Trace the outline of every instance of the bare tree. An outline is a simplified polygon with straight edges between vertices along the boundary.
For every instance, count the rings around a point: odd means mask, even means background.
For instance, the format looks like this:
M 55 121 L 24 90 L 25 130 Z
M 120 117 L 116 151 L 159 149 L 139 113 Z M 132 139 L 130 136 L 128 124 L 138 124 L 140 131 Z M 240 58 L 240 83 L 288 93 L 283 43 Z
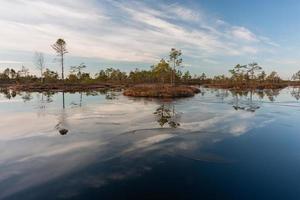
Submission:
M 36 68 L 40 71 L 41 81 L 42 83 L 43 81 L 43 75 L 45 67 L 44 62 L 45 64 L 44 54 L 41 52 L 35 52 L 34 63 L 35 61 Z
M 170 60 L 168 61 L 173 65 L 173 69 L 171 75 L 171 85 L 173 86 L 175 85 L 176 73 L 176 68 L 180 66 L 182 62 L 182 58 L 180 58 L 182 54 L 181 50 L 178 50 L 174 48 L 172 48 L 169 55 Z
M 62 70 L 62 78 L 64 81 L 64 55 L 68 52 L 66 48 L 66 43 L 63 39 L 59 38 L 56 42 L 56 43 L 51 46 L 56 52 L 58 54 L 56 55 L 60 57 L 60 59 Z
M 259 63 L 255 63 L 256 62 L 252 63 L 249 63 L 246 68 L 247 77 L 249 76 L 249 72 L 252 80 L 255 78 L 255 74 L 256 72 L 261 70 L 263 68 L 257 64 Z
M 300 81 L 300 71 L 299 71 L 292 76 L 292 80 L 296 81 Z
M 18 75 L 21 77 L 27 77 L 29 74 L 29 69 L 22 65 L 22 67 L 20 71 L 18 71 Z
M 83 63 L 79 64 L 81 65 L 75 66 L 71 66 L 70 71 L 71 73 L 75 73 L 80 80 L 82 74 L 82 70 L 86 68 L 87 66 Z

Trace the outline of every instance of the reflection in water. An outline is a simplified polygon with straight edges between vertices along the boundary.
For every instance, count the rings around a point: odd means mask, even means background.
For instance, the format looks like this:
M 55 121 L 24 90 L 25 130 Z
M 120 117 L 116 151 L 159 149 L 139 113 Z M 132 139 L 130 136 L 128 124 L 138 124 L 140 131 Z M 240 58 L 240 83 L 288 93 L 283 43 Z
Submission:
M 63 106 L 63 109 L 65 109 L 65 94 L 66 93 L 62 92 L 62 98 L 63 104 L 62 102 Z
M 66 129 L 59 129 L 59 133 L 62 135 L 66 135 L 68 132 L 68 130 Z
M 26 102 L 31 101 L 33 97 L 32 96 L 30 92 L 24 92 L 26 93 L 22 95 L 22 98 L 24 102 Z
M 233 108 L 236 110 L 244 110 L 250 112 L 254 112 L 258 109 L 260 108 L 260 107 L 257 102 L 254 102 L 253 99 L 253 95 L 254 91 L 253 90 L 249 91 L 241 91 L 235 92 L 237 91 L 232 91 L 232 94 L 234 98 L 232 105 L 233 103 Z M 243 97 L 246 97 L 246 100 L 243 99 Z
M 75 107 L 82 107 L 83 105 L 83 99 L 85 95 L 85 97 L 92 96 L 105 95 L 105 99 L 109 100 L 113 100 L 118 98 L 117 97 L 119 94 L 120 90 L 110 89 L 102 89 L 98 91 L 93 91 L 79 92 L 79 101 L 77 104 L 76 101 L 73 101 L 69 104 Z
M 0 110 L 5 117 L 0 124 L 2 132 L 0 139 L 0 198 L 17 199 L 144 199 L 145 195 L 154 194 L 153 199 L 176 199 L 180 196 L 184 199 L 255 199 L 255 191 L 269 187 L 267 193 L 281 191 L 285 196 L 292 192 L 281 188 L 282 182 L 289 184 L 295 194 L 299 194 L 298 171 L 300 165 L 298 157 L 299 138 L 297 132 L 299 128 L 296 123 L 300 113 L 290 111 L 295 108 L 281 107 L 274 103 L 269 103 L 270 99 L 282 100 L 282 95 L 276 98 L 276 91 L 250 91 L 246 92 L 212 91 L 208 89 L 192 98 L 166 102 L 156 100 L 142 99 L 136 101 L 120 95 L 115 102 L 106 97 L 106 93 L 78 93 L 72 94 L 62 93 L 56 94 L 47 101 L 46 93 L 32 94 L 33 100 L 25 105 L 21 93 L 18 101 L 4 101 Z M 83 103 L 81 108 L 67 105 L 73 101 Z M 36 116 L 36 108 L 46 111 L 44 116 Z M 21 120 L 26 122 L 23 127 L 12 126 Z M 288 128 L 280 123 L 290 123 L 293 119 L 294 126 Z M 12 110 L 3 111 L 9 104 L 15 106 Z M 236 113 L 231 107 L 241 111 Z M 253 112 L 260 108 L 260 112 Z M 262 199 L 276 199 L 267 197 Z M 262 106 L 266 102 L 268 106 Z
M 108 100 L 112 100 L 116 99 L 116 95 L 117 96 L 115 92 L 113 91 L 108 91 L 106 94 L 106 99 Z
M 79 92 L 79 103 L 71 102 L 70 105 L 75 106 L 82 107 L 83 99 L 83 92 Z
M 12 98 L 16 97 L 17 93 L 16 91 L 11 91 L 11 96 Z
M 60 114 L 58 121 L 58 122 L 55 127 L 61 135 L 65 135 L 70 131 L 64 127 L 66 127 L 68 126 L 67 123 L 67 116 L 65 110 L 63 109 Z
M 59 121 L 57 125 L 55 127 L 61 135 L 65 135 L 70 131 L 64 127 L 66 127 L 66 120 L 67 116 L 66 118 L 65 105 L 65 92 L 62 92 L 62 99 L 63 103 L 62 101 L 63 109 L 61 111 L 60 118 L 59 116 Z M 82 98 L 82 94 L 81 92 L 81 96 Z
M 5 98 L 10 99 L 14 98 L 19 94 L 21 93 L 19 91 L 17 94 L 17 91 L 6 89 L 8 88 L 0 88 L 0 95 L 2 93 L 3 94 Z
M 175 105 L 168 105 L 162 104 L 162 105 L 158 107 L 154 113 L 156 115 L 157 119 L 157 121 L 161 127 L 164 127 L 166 123 L 167 124 L 172 128 L 176 128 L 179 126 L 180 126 L 179 120 L 180 116 L 176 113 L 175 109 Z
M 36 95 L 38 103 L 37 108 L 38 106 L 38 115 L 40 116 L 44 116 L 46 113 L 46 109 L 47 105 L 48 105 L 53 102 L 53 99 L 52 99 L 55 94 L 54 92 L 40 92 L 42 93 L 37 93 Z
M 207 90 L 216 95 L 214 96 L 222 102 L 220 103 L 226 103 L 225 100 L 229 98 L 231 92 L 232 96 L 232 100 L 234 101 L 234 108 L 238 110 L 245 110 L 254 111 L 259 108 L 254 103 L 253 96 L 257 96 L 262 101 L 266 96 L 269 101 L 274 102 L 276 97 L 279 95 L 280 89 L 251 90 L 251 91 L 246 90 L 242 91 L 242 90 L 235 91 L 237 90 L 217 89 L 209 89 Z M 78 104 L 73 101 L 69 104 L 82 107 L 83 101 L 83 96 L 90 96 L 105 95 L 106 100 L 111 100 L 116 99 L 119 94 L 120 90 L 110 89 L 101 89 L 103 90 L 93 91 L 79 92 L 79 100 Z M 21 92 L 8 89 L 4 88 L 0 88 L 0 92 L 5 98 L 10 99 L 20 96 L 24 102 L 31 101 L 33 98 L 30 92 Z M 42 97 L 45 96 L 47 97 L 46 103 L 52 103 L 52 97 L 56 92 L 42 92 Z M 300 88 L 293 88 L 290 93 L 295 99 L 300 99 Z M 243 101 L 241 100 L 248 97 L 248 110 L 244 105 L 240 106 L 238 101 Z M 65 101 L 65 92 L 62 92 L 63 104 L 63 108 L 66 108 Z M 208 95 L 204 88 L 201 91 L 201 95 L 204 96 Z
M 266 96 L 268 97 L 269 101 L 274 102 L 276 98 L 279 94 L 280 90 L 278 89 L 268 89 L 264 91 Z
M 237 110 L 244 110 L 250 112 L 254 112 L 259 109 L 260 109 L 261 105 L 260 107 L 261 102 L 253 99 L 255 96 L 259 98 L 258 99 L 262 100 L 266 97 L 270 102 L 274 102 L 276 98 L 279 94 L 280 90 L 276 89 L 268 89 L 264 90 L 260 90 L 240 91 L 231 91 L 233 99 L 232 104 L 234 109 Z
M 230 91 L 221 89 L 217 89 L 215 90 L 216 96 L 217 97 L 221 100 L 222 104 L 223 103 L 225 98 L 227 98 L 229 96 L 229 92 Z
M 300 98 L 300 87 L 296 87 L 292 88 L 292 91 L 290 92 L 293 97 L 298 101 Z

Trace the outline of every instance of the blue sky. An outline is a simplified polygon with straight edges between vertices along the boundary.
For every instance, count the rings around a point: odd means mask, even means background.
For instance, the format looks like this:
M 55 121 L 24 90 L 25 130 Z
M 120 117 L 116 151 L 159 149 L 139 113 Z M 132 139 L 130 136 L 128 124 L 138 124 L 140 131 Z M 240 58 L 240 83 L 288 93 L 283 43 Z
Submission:
M 37 73 L 33 63 L 33 56 L 35 51 L 45 52 L 46 58 L 46 65 L 53 70 L 59 70 L 58 64 L 55 59 L 55 54 L 50 46 L 60 37 L 65 39 L 68 45 L 67 66 L 77 65 L 83 62 L 88 66 L 88 71 L 94 73 L 107 67 L 115 67 L 128 71 L 138 68 L 147 68 L 168 56 L 169 49 L 173 47 L 183 50 L 184 70 L 189 70 L 194 73 L 205 73 L 212 75 L 227 73 L 229 69 L 238 63 L 244 64 L 256 61 L 268 72 L 276 70 L 285 78 L 289 78 L 292 74 L 300 69 L 299 61 L 300 47 L 299 22 L 300 2 L 295 0 L 253 0 L 249 1 L 235 0 L 180 0 L 176 1 L 164 0 L 126 1 L 114 0 L 0 0 L 0 69 L 11 67 L 19 68 L 23 65 L 27 66 L 32 72 Z

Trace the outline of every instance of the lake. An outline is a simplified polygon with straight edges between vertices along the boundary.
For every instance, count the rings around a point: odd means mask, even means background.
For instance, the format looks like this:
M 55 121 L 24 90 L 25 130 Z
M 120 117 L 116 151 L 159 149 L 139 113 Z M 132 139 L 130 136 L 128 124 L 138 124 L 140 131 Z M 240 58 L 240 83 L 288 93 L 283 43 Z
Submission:
M 120 91 L 98 91 L 79 93 L 31 93 L 2 90 L 0 96 L 0 199 L 20 199 L 24 200 L 39 199 L 196 199 L 300 199 L 300 101 L 300 88 L 287 88 L 283 90 L 272 90 L 234 93 L 226 90 L 201 88 L 201 93 L 191 98 L 172 100 L 164 100 L 125 97 Z

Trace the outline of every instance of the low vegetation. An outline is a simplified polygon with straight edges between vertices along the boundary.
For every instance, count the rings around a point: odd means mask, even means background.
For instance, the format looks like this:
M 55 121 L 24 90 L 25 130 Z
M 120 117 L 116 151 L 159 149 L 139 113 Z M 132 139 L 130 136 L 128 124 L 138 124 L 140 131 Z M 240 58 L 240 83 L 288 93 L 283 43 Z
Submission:
M 161 85 L 153 85 L 148 84 L 144 85 L 137 85 L 129 88 L 125 90 L 123 94 L 126 96 L 142 97 L 146 97 L 167 98 L 171 98 L 186 97 L 190 97 L 200 92 L 201 91 L 197 88 L 192 86 L 180 85 L 175 87 L 171 85 L 167 84 Z
M 253 89 L 278 89 L 286 87 L 292 82 L 290 81 L 285 81 L 281 79 L 277 72 L 273 71 L 268 75 L 263 71 L 261 66 L 256 63 L 251 63 L 247 65 L 243 65 L 237 64 L 233 69 L 229 70 L 231 76 L 227 77 L 223 75 L 219 76 L 215 76 L 212 80 L 208 85 L 208 87 L 226 88 L 238 90 Z
M 39 91 L 60 90 L 65 91 L 115 87 L 118 88 L 128 88 L 123 94 L 131 96 L 167 97 L 174 96 L 191 96 L 195 94 L 194 88 L 189 85 L 203 85 L 207 87 L 224 88 L 237 90 L 252 89 L 278 89 L 286 87 L 290 85 L 300 85 L 300 71 L 294 74 L 291 80 L 282 80 L 277 72 L 273 71 L 268 74 L 256 63 L 252 63 L 245 65 L 238 64 L 229 71 L 229 76 L 223 75 L 218 75 L 211 78 L 207 77 L 205 73 L 198 75 L 193 75 L 188 71 L 182 71 L 183 65 L 182 52 L 174 48 L 171 49 L 168 60 L 162 58 L 160 62 L 150 67 L 148 70 L 136 68 L 128 73 L 112 67 L 108 67 L 105 69 L 100 69 L 98 73 L 92 74 L 87 72 L 87 66 L 83 63 L 69 68 L 69 73 L 65 74 L 65 56 L 68 52 L 67 47 L 67 43 L 62 39 L 58 39 L 51 47 L 55 50 L 61 70 L 60 74 L 46 66 L 43 52 L 36 52 L 34 58 L 34 62 L 39 72 L 38 76 L 30 73 L 28 68 L 24 66 L 19 70 L 8 68 L 0 73 L 0 87 L 8 87 L 16 90 Z

